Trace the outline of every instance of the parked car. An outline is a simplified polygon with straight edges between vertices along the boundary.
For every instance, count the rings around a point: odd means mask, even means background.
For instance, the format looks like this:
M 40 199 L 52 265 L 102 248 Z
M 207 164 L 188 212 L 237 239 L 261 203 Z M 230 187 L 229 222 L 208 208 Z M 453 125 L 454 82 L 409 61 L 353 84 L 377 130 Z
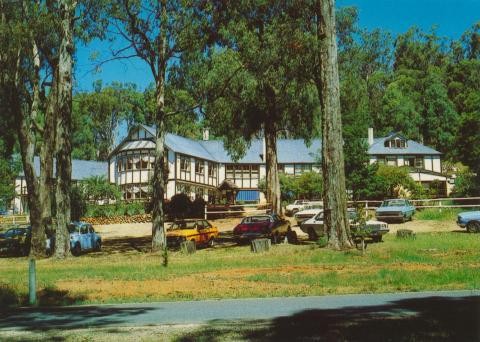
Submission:
M 301 223 L 309 219 L 314 216 L 323 211 L 323 205 L 317 204 L 313 205 L 311 205 L 305 206 L 305 208 L 294 215 L 294 217 L 297 223 L 297 225 L 301 225 Z
M 270 214 L 266 215 L 257 215 L 246 217 L 233 230 L 234 239 L 239 243 L 252 240 L 258 238 L 270 238 L 273 243 L 278 243 L 287 237 L 290 242 L 296 241 L 296 233 L 291 230 L 290 223 L 276 214 Z
M 101 238 L 95 231 L 91 224 L 83 222 L 73 222 L 69 224 L 68 228 L 70 236 L 70 248 L 73 255 L 77 256 L 86 251 L 100 251 L 102 242 Z
M 388 223 L 372 220 L 368 220 L 365 226 L 361 227 L 356 223 L 355 223 L 357 216 L 355 209 L 351 209 L 349 208 L 347 212 L 350 224 L 350 227 L 353 237 L 360 234 L 357 233 L 360 229 L 368 231 L 368 237 L 374 241 L 379 243 L 382 239 L 383 235 L 389 232 Z M 310 240 L 315 241 L 320 237 L 326 235 L 323 218 L 324 220 L 324 215 L 323 211 L 313 217 L 309 219 L 302 223 L 300 227 L 302 231 L 308 235 Z
M 10 254 L 26 256 L 30 253 L 31 243 L 31 226 L 26 226 L 22 227 L 19 226 L 8 229 L 5 233 L 0 234 L 0 252 L 7 254 Z M 46 235 L 46 254 L 48 255 L 53 252 L 53 245 L 51 236 Z
M 480 233 L 480 211 L 470 211 L 466 212 L 463 212 L 457 215 L 457 224 L 462 228 L 466 228 L 467 231 L 471 233 Z
M 408 220 L 412 220 L 413 216 L 415 212 L 415 208 L 409 200 L 403 199 L 389 199 L 384 201 L 376 210 L 376 218 L 380 221 L 395 220 L 399 220 L 403 222 Z
M 167 231 L 167 247 L 179 247 L 182 242 L 189 240 L 195 242 L 196 246 L 200 246 L 213 247 L 215 240 L 219 235 L 218 229 L 211 224 L 207 220 L 201 219 L 191 219 L 187 220 L 178 220 L 172 223 L 172 224 Z
M 299 200 L 295 200 L 293 204 L 287 205 L 285 208 L 285 213 L 287 216 L 291 216 L 302 210 L 308 205 L 313 205 L 317 204 L 319 205 L 323 205 L 323 202 L 319 201 Z

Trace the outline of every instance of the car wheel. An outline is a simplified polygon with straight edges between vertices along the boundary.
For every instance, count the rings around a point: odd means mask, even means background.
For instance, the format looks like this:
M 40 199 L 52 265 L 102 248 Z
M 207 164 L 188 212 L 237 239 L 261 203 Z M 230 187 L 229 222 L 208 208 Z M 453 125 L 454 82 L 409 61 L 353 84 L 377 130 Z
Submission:
M 314 229 L 312 228 L 311 227 L 308 231 L 309 240 L 313 241 L 317 241 L 319 237 L 318 236 Z
M 81 252 L 81 247 L 79 243 L 77 243 L 77 245 L 76 243 L 72 249 L 72 255 L 77 256 L 79 256 Z
M 382 236 L 373 236 L 372 239 L 373 242 L 378 243 L 382 241 Z
M 480 222 L 472 221 L 467 224 L 466 228 L 469 233 L 473 233 L 480 232 Z
M 100 251 L 101 249 L 101 241 L 99 240 L 98 239 L 95 245 L 95 251 Z
M 214 239 L 212 236 L 212 239 L 211 237 L 207 243 L 207 247 L 210 248 L 214 247 Z
M 287 239 L 288 243 L 293 244 L 297 244 L 298 240 L 298 239 L 297 235 L 295 231 L 289 230 L 287 234 Z
M 272 244 L 278 244 L 280 241 L 280 235 L 279 237 L 278 233 L 276 233 L 272 235 L 271 240 Z
M 293 216 L 300 210 L 296 209 L 293 209 L 292 212 L 292 216 Z

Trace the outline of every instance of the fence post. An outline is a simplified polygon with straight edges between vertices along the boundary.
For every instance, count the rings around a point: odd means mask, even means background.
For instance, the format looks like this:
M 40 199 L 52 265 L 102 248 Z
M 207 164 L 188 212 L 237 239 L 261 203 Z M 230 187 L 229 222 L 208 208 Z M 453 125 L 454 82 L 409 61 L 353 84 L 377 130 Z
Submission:
M 34 258 L 30 258 L 29 261 L 29 304 L 33 306 L 34 305 L 36 304 L 36 263 Z
M 207 205 L 205 205 L 204 208 L 204 219 L 207 220 Z

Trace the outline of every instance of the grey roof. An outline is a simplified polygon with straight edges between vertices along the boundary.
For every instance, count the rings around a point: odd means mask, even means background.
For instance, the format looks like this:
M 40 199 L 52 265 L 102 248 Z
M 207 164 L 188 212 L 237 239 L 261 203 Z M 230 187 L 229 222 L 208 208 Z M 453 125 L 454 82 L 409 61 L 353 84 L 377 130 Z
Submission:
M 101 176 L 108 177 L 108 163 L 106 162 L 95 161 L 81 160 L 77 160 L 73 159 L 72 162 L 72 180 L 82 180 L 90 177 L 97 176 Z M 34 157 L 34 162 L 35 172 L 38 177 L 40 174 L 40 160 L 38 156 Z M 19 176 L 23 177 L 24 175 L 23 171 L 19 172 Z M 54 166 L 54 174 L 55 172 L 55 164 Z
M 195 140 L 168 133 L 166 136 L 165 145 L 173 151 L 207 160 L 223 163 L 234 163 L 232 159 L 221 140 Z M 321 152 L 321 140 L 315 138 L 308 147 L 303 139 L 279 139 L 277 143 L 278 163 L 316 163 L 320 160 Z M 368 153 L 371 155 L 380 155 L 385 154 L 398 155 L 409 154 L 440 155 L 441 153 L 429 147 L 423 145 L 412 140 L 407 140 L 407 148 L 390 148 L 384 146 L 384 142 L 397 136 L 403 137 L 397 133 L 393 133 L 388 136 L 381 138 L 375 138 L 373 145 L 369 147 Z M 261 156 L 263 152 L 263 141 L 258 139 L 252 141 L 244 156 L 235 163 L 263 163 Z M 143 125 L 139 125 L 155 137 L 156 131 L 155 127 Z
M 403 137 L 398 134 L 393 133 L 386 137 L 375 138 L 373 144 L 369 148 L 368 153 L 371 155 L 403 155 L 407 154 L 422 155 L 441 155 L 441 153 L 429 147 L 412 140 L 407 139 L 407 144 L 406 148 L 392 148 L 384 146 L 385 141 L 393 138 L 397 136 Z

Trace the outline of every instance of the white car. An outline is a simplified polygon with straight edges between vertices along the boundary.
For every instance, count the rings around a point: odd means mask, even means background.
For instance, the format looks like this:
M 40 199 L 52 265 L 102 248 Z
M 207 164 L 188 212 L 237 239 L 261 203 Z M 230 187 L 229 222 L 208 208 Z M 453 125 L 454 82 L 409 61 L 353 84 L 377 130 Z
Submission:
M 285 213 L 287 216 L 291 216 L 302 210 L 304 210 L 306 206 L 313 205 L 323 205 L 323 202 L 321 201 L 300 200 L 294 200 L 296 201 L 292 204 L 288 205 L 285 208 Z
M 323 212 L 323 205 L 317 205 L 319 204 L 315 205 L 309 205 L 307 206 L 302 210 L 298 212 L 294 215 L 294 217 L 296 221 L 299 226 L 305 221 L 315 216 L 321 212 Z
M 303 210 L 304 206 L 308 204 L 310 202 L 307 200 L 295 200 L 293 204 L 290 204 L 285 207 L 285 214 L 289 216 L 291 216 L 298 212 L 299 211 Z
M 303 222 L 300 226 L 301 230 L 309 236 L 309 239 L 315 241 L 321 236 L 325 236 L 325 232 L 323 218 L 323 211 L 313 217 Z M 389 232 L 388 224 L 384 222 L 373 220 L 366 221 L 366 225 L 365 229 L 368 229 L 368 236 L 375 242 L 380 242 L 383 235 Z M 355 238 L 355 228 L 358 226 L 353 223 L 357 215 L 355 209 L 348 209 L 348 213 L 351 231 L 353 237 Z

